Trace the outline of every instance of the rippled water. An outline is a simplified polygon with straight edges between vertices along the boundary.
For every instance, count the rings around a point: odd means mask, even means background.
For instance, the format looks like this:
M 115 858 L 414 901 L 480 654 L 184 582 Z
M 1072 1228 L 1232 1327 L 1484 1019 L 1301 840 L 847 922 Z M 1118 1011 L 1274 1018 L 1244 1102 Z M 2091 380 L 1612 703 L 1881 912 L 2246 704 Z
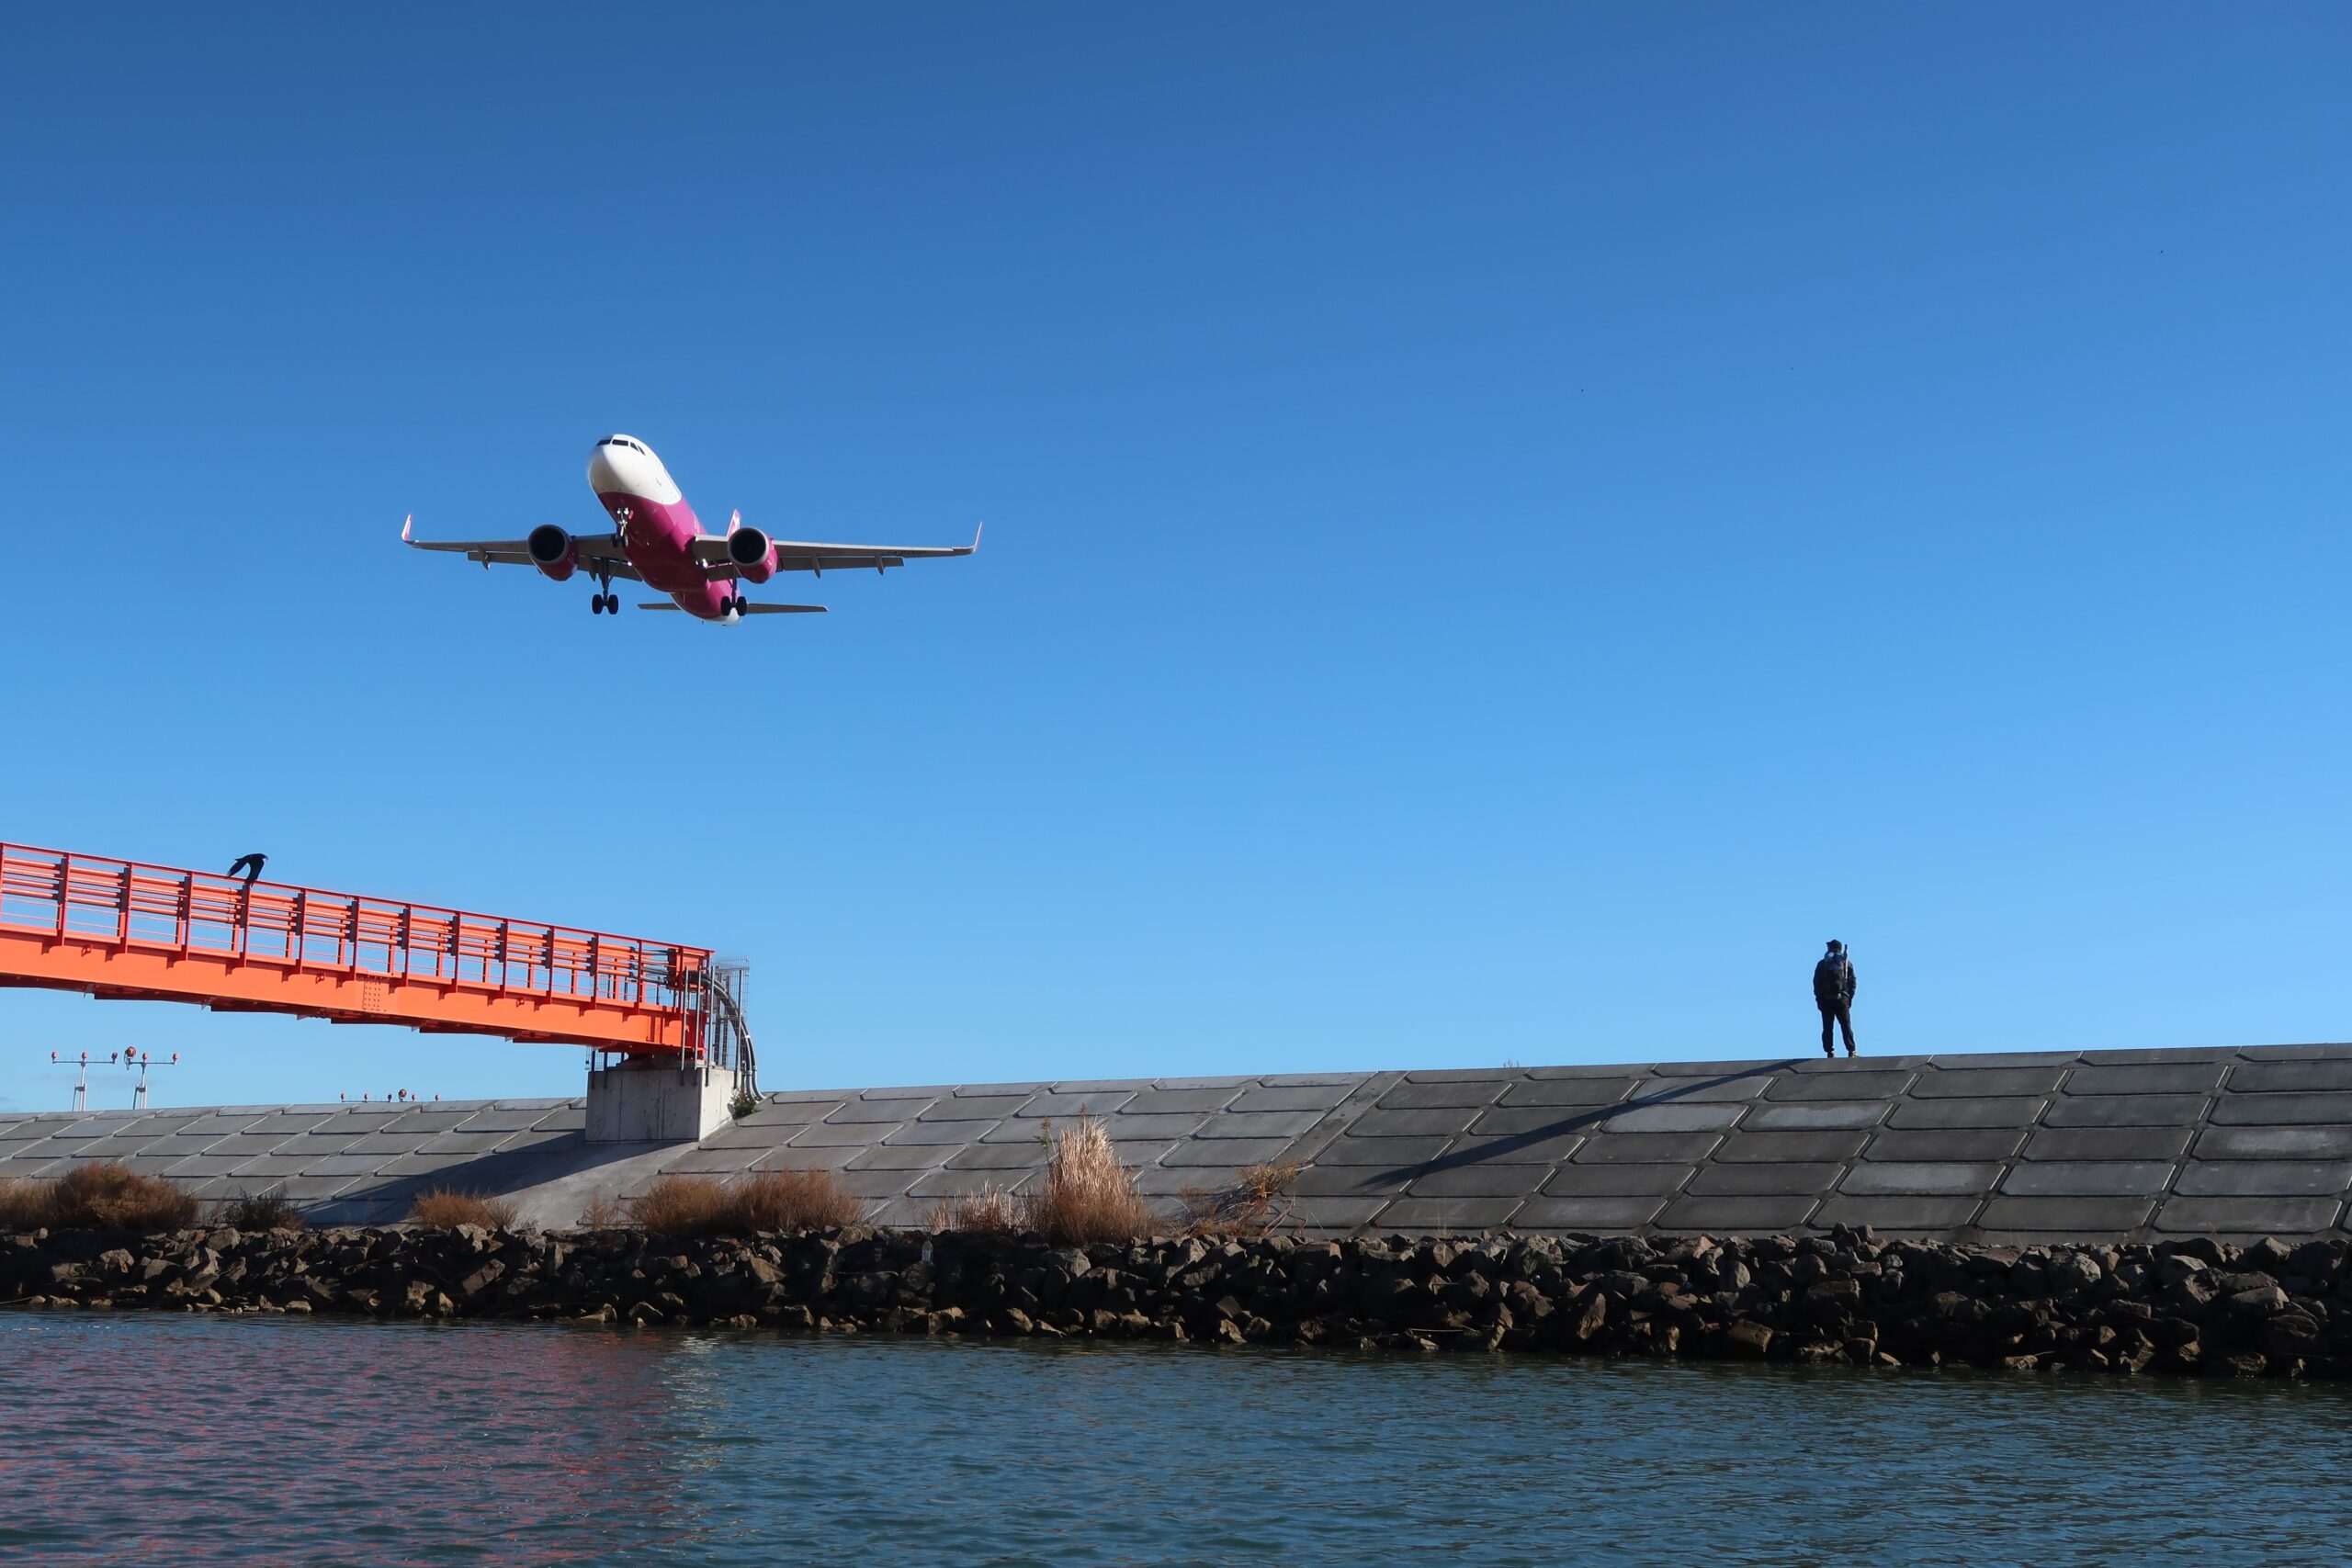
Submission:
M 955 1343 L 534 1325 L 391 1325 L 278 1319 L 0 1314 L 0 1560 L 48 1562 L 367 1562 L 1389 1563 L 1438 1552 L 1476 1563 L 1890 1563 L 2341 1562 L 2352 1554 L 2352 1389 L 2285 1385 L 1138 1347 Z

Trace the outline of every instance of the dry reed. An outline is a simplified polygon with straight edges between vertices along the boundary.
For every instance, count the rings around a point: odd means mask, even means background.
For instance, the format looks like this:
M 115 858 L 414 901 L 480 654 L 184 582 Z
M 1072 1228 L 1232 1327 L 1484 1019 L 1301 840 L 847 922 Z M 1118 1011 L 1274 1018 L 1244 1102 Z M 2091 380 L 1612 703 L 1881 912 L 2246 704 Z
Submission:
M 1049 1128 L 1051 1156 L 1040 1186 L 1022 1200 L 1023 1226 L 1058 1243 L 1074 1244 L 1127 1240 L 1152 1233 L 1157 1218 L 1136 1187 L 1134 1174 L 1121 1165 L 1108 1134 L 1100 1122 L 1084 1114 L 1057 1130 Z
M 1238 1170 L 1235 1180 L 1225 1188 L 1205 1191 L 1188 1189 L 1182 1193 L 1186 1235 L 1215 1238 L 1250 1238 L 1266 1235 L 1289 1215 L 1288 1194 L 1303 1168 L 1296 1160 L 1275 1160 Z
M 517 1210 L 513 1199 L 449 1188 L 436 1188 L 419 1194 L 413 1202 L 408 1217 L 411 1223 L 429 1228 L 447 1229 L 465 1224 L 494 1229 L 514 1229 Z
M 753 1172 L 725 1183 L 710 1177 L 674 1175 L 661 1177 L 645 1191 L 626 1204 L 630 1220 L 652 1235 L 748 1235 L 757 1232 L 834 1229 L 856 1223 L 863 1208 L 831 1171 L 817 1169 L 783 1169 Z
M 300 1231 L 308 1227 L 305 1217 L 285 1195 L 282 1188 L 272 1188 L 257 1193 L 243 1193 L 216 1204 L 214 1216 L 218 1223 L 243 1231 Z
M 975 1233 L 1009 1233 L 1020 1228 L 1021 1217 L 1014 1200 L 1007 1190 L 993 1183 L 984 1183 L 977 1191 L 939 1200 L 930 1210 L 927 1228 L 935 1231 Z

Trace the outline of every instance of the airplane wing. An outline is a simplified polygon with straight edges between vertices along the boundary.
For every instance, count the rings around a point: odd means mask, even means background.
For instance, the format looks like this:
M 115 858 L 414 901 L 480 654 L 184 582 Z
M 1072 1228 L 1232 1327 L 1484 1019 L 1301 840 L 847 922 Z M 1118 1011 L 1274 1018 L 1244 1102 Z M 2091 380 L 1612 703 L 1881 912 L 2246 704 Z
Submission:
M 469 559 L 485 565 L 500 564 L 532 565 L 526 539 L 497 540 L 425 541 L 412 537 L 413 518 L 404 524 L 401 537 L 410 547 L 423 550 L 461 553 Z M 640 574 L 629 564 L 616 534 L 573 537 L 578 562 L 592 572 L 607 572 L 611 577 L 641 581 Z
M 739 614 L 745 615 L 773 614 L 827 613 L 827 606 L 819 605 L 750 603 Z M 661 602 L 657 603 L 640 603 L 637 607 L 645 611 L 677 611 L 681 608 L 673 603 Z
M 819 574 L 827 570 L 870 569 L 878 570 L 904 565 L 907 560 L 969 556 L 977 552 L 981 534 L 977 527 L 973 543 L 965 547 L 893 547 L 797 541 L 773 540 L 779 570 L 809 570 Z M 695 558 L 710 580 L 724 581 L 739 577 L 739 571 L 729 559 L 725 536 L 710 536 L 694 541 Z

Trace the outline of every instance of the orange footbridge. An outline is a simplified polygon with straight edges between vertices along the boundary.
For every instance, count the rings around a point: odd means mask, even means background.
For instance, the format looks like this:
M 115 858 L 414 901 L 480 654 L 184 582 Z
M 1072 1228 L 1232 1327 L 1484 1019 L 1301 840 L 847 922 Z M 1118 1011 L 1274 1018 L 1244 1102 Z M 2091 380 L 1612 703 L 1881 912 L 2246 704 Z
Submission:
M 0 843 L 0 985 L 77 990 L 101 998 L 195 1002 L 220 1011 L 256 1011 L 577 1045 L 628 1055 L 701 1055 L 710 1030 L 710 951 L 396 901 Z

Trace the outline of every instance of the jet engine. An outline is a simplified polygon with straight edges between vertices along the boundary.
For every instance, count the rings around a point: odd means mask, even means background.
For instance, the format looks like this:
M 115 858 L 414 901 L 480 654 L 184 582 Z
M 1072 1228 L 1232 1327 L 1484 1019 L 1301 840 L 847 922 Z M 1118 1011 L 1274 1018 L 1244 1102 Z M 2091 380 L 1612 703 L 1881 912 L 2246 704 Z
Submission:
M 533 564 L 550 580 L 563 581 L 572 575 L 578 564 L 576 543 L 565 530 L 554 525 L 542 525 L 533 529 L 527 536 L 526 547 Z
M 730 531 L 727 539 L 728 557 L 742 579 L 755 584 L 765 583 L 777 570 L 777 557 L 774 543 L 760 528 L 740 525 Z

